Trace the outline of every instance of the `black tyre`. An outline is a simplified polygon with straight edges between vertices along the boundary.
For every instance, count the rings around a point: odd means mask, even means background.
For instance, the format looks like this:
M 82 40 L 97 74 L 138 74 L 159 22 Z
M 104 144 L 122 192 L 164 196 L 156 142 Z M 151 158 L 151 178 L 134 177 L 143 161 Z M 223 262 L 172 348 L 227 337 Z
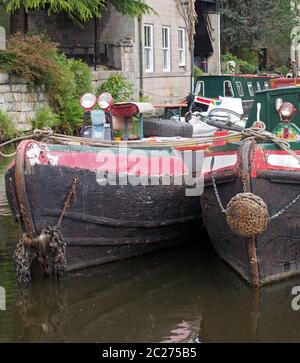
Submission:
M 144 120 L 144 136 L 147 137 L 157 136 L 158 137 L 174 137 L 179 136 L 177 137 L 191 138 L 193 134 L 193 127 L 191 124 L 184 122 L 180 122 L 175 120 L 157 119 L 151 119 L 153 118 Z

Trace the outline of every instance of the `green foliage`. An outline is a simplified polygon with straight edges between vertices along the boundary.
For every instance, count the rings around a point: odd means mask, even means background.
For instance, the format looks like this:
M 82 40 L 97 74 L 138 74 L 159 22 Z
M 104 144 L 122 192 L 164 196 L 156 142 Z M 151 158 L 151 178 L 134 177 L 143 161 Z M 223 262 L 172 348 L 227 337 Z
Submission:
M 5 52 L 1 52 L 0 61 L 0 68 L 8 72 L 12 72 L 27 79 L 31 83 L 47 78 L 48 73 L 60 73 L 60 70 L 53 60 L 54 57 L 57 52 L 56 44 L 45 40 L 43 37 L 35 35 L 31 36 L 26 34 L 17 33 L 8 39 Z
M 193 69 L 193 74 L 195 78 L 199 77 L 203 75 L 203 71 L 197 66 L 194 66 Z
M 239 73 L 244 74 L 256 74 L 258 71 L 258 65 L 254 65 L 248 62 L 243 60 L 239 60 L 238 67 L 239 65 Z
M 114 102 L 122 102 L 129 101 L 133 94 L 134 89 L 132 84 L 128 81 L 125 78 L 122 74 L 113 74 L 97 89 L 97 93 L 100 94 L 104 92 L 107 92 L 111 94 L 113 98 Z
M 81 97 L 84 93 L 93 91 L 92 82 L 92 74 L 87 64 L 80 60 L 70 59 L 68 59 L 68 63 L 71 71 L 73 71 L 76 88 L 76 96 Z
M 58 131 L 65 134 L 78 134 L 82 125 L 83 120 L 84 110 L 81 108 L 80 103 L 78 99 L 73 99 L 71 100 L 67 100 L 65 103 L 63 108 L 61 109 L 59 114 L 60 122 L 59 126 Z
M 7 51 L 0 53 L 0 67 L 10 73 L 14 73 L 26 79 L 34 85 L 41 84 L 45 85 L 49 100 L 54 112 L 58 117 L 50 117 L 52 124 L 56 131 L 72 133 L 77 133 L 83 117 L 83 111 L 80 106 L 80 96 L 84 93 L 92 90 L 91 72 L 88 66 L 84 63 L 80 61 L 66 58 L 66 56 L 60 54 L 55 44 L 47 40 L 42 36 L 17 33 L 9 38 L 7 45 Z M 43 127 L 42 115 L 36 121 L 35 127 Z M 50 113 L 43 110 L 42 114 L 48 117 Z
M 226 66 L 227 62 L 232 61 L 236 62 L 236 68 L 235 73 L 240 74 L 256 74 L 258 71 L 258 65 L 257 60 L 252 63 L 242 59 L 240 59 L 231 53 L 227 53 L 222 55 L 221 56 L 221 61 L 223 66 L 223 70 L 226 74 Z
M 64 13 L 75 23 L 80 25 L 94 18 L 100 18 L 103 11 L 107 8 L 108 2 L 107 0 L 37 0 L 0 0 L 0 4 L 5 4 L 7 12 L 13 13 L 22 7 L 28 12 L 30 10 L 36 10 L 47 9 L 49 14 L 56 13 Z M 124 14 L 127 14 L 133 16 L 138 16 L 149 13 L 154 10 L 141 0 L 110 0 L 117 10 Z
M 141 0 L 110 0 L 110 1 L 116 9 L 120 12 L 124 14 L 127 14 L 138 17 L 144 14 L 156 13 L 155 12 L 155 11 Z
M 44 106 L 46 107 L 41 107 L 37 109 L 35 118 L 32 122 L 33 128 L 36 129 L 41 129 L 45 127 L 49 127 L 53 129 L 54 130 L 58 127 L 60 123 L 60 119 L 58 115 L 54 113 L 52 109 L 50 107 Z
M 143 95 L 138 98 L 138 102 L 143 102 L 147 103 L 151 102 L 151 97 L 146 95 Z
M 2 141 L 11 139 L 17 135 L 18 133 L 16 129 L 14 124 L 11 119 L 8 115 L 1 111 L 0 112 L 0 140 Z
M 275 70 L 276 72 L 277 73 L 285 77 L 286 77 L 286 76 L 289 72 L 289 68 L 283 65 L 279 67 Z
M 289 41 L 292 28 L 295 26 L 296 22 L 295 10 L 291 7 L 291 2 L 286 0 L 249 0 L 245 1 L 235 0 L 220 0 L 221 26 L 222 27 L 221 42 L 223 46 L 223 52 L 233 51 L 240 57 L 242 48 L 251 49 L 265 42 L 269 45 L 274 44 L 285 44 Z

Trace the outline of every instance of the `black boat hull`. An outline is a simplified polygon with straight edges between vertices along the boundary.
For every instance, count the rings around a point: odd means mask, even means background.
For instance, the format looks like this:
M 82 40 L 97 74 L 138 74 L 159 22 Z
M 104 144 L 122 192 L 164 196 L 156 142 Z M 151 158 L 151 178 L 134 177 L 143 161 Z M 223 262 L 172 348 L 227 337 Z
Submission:
M 22 217 L 20 221 L 22 231 L 31 235 L 39 235 L 44 228 L 57 225 L 74 179 L 77 178 L 76 195 L 74 202 L 64 215 L 60 228 L 64 239 L 67 243 L 67 271 L 83 268 L 123 259 L 164 248 L 191 240 L 199 235 L 199 223 L 201 206 L 199 197 L 186 197 L 184 185 L 175 185 L 175 181 L 172 176 L 170 185 L 108 185 L 100 186 L 97 181 L 95 171 L 77 168 L 72 168 L 63 166 L 39 165 L 30 166 L 25 162 L 24 170 L 19 170 L 19 163 L 10 168 L 6 175 L 6 185 L 7 197 L 11 209 L 16 217 L 19 213 Z

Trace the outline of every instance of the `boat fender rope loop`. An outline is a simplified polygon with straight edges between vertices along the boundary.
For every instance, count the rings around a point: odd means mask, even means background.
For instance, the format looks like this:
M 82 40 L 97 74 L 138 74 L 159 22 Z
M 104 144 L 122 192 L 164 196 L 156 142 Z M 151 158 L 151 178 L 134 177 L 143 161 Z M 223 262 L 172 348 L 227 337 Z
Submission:
M 65 215 L 70 208 L 76 197 L 76 189 L 78 181 L 78 177 L 74 177 L 70 188 L 61 214 L 57 225 L 52 227 L 47 227 L 42 230 L 41 234 L 32 237 L 25 233 L 22 233 L 16 248 L 14 255 L 16 266 L 17 281 L 22 285 L 27 284 L 31 281 L 31 267 L 33 260 L 37 259 L 44 273 L 50 277 L 58 279 L 62 276 L 65 270 L 66 260 L 66 249 L 67 245 L 60 230 L 63 219 Z

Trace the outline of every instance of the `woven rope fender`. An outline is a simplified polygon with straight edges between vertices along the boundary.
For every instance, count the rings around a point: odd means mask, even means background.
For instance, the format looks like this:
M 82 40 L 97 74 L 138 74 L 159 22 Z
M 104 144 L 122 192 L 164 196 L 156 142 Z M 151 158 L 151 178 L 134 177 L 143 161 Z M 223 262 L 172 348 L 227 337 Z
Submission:
M 234 234 L 240 237 L 247 238 L 262 234 L 266 230 L 268 226 L 269 216 L 268 208 L 266 204 L 263 199 L 256 195 L 252 193 L 241 193 L 232 198 L 227 207 L 226 216 L 227 222 Z

